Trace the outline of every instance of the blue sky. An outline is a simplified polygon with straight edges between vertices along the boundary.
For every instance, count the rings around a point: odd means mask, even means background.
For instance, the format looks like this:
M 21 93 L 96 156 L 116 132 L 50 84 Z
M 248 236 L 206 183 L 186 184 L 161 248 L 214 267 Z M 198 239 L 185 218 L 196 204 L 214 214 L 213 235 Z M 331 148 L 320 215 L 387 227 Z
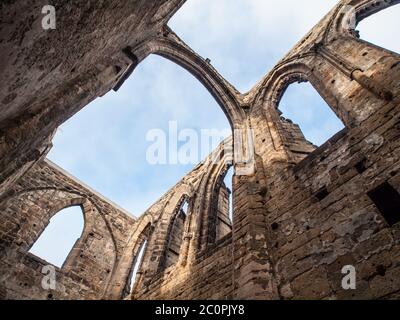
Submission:
M 80 237 L 84 227 L 84 222 L 82 210 L 80 206 L 74 206 L 62 210 L 53 216 L 48 227 L 43 232 L 39 238 L 30 249 L 29 252 L 42 258 L 48 262 L 56 266 L 61 268 L 65 260 L 75 243 Z
M 150 143 L 146 138 L 147 131 L 154 128 L 168 130 L 168 121 L 176 120 L 180 129 L 229 129 L 229 124 L 216 102 L 201 84 L 182 68 L 160 57 L 152 55 L 142 62 L 118 92 L 111 92 L 93 102 L 60 127 L 53 141 L 54 145 L 48 158 L 102 194 L 137 216 L 141 215 L 146 209 L 188 172 L 192 169 L 194 165 L 149 165 L 146 159 L 146 151 Z M 337 0 L 288 0 L 284 1 L 256 0 L 188 0 L 168 24 L 178 35 L 203 57 L 208 57 L 217 70 L 242 92 L 246 92 L 265 74 L 336 4 Z M 341 128 L 341 124 L 310 85 L 306 84 L 289 86 L 280 106 L 285 116 L 300 124 L 307 138 L 320 145 Z M 395 6 L 362 22 L 359 27 L 362 38 L 400 53 L 400 42 L 395 30 L 400 30 L 400 6 Z
M 322 19 L 337 2 L 336 0 L 289 0 L 283 1 L 257 0 L 188 0 L 172 19 L 169 24 L 172 29 L 201 56 L 210 58 L 214 67 L 241 92 L 246 92 L 272 68 L 308 31 Z
M 146 159 L 146 150 L 152 143 L 145 140 L 148 131 L 157 127 L 168 133 L 169 121 L 178 121 L 178 129 L 192 128 L 198 131 L 205 129 L 229 129 L 229 124 L 219 106 L 203 86 L 185 70 L 158 56 L 152 55 L 139 65 L 132 76 L 117 93 L 111 92 L 105 96 L 97 99 L 64 124 L 55 136 L 53 148 L 48 157 L 53 161 L 98 191 L 135 215 L 138 216 L 188 172 L 192 169 L 194 165 L 150 165 Z

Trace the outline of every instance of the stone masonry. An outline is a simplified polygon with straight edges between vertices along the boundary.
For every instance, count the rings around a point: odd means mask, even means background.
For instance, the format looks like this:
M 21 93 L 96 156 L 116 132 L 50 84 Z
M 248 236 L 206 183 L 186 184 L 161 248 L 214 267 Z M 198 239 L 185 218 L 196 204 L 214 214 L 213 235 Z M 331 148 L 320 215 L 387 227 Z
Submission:
M 0 5 L 0 104 L 0 299 L 320 299 L 400 299 L 400 55 L 359 39 L 355 28 L 358 22 L 388 7 L 398 4 L 400 0 L 342 0 L 266 75 L 247 93 L 241 94 L 218 73 L 211 64 L 188 47 L 166 24 L 185 0 L 85 1 L 52 1 L 57 10 L 58 29 L 44 32 L 40 27 L 42 1 L 4 1 Z M 140 62 L 151 54 L 157 54 L 178 64 L 196 77 L 215 98 L 231 124 L 233 136 L 228 139 L 138 218 L 133 217 L 45 158 L 57 128 L 94 99 L 118 88 Z M 279 103 L 290 83 L 309 81 L 346 127 L 319 148 L 306 140 L 298 126 L 279 114 Z M 27 252 L 55 214 L 62 209 L 79 204 L 84 212 L 85 226 L 62 268 L 56 268 L 57 288 L 42 289 L 42 267 L 48 263 Z M 342 288 L 342 267 L 355 266 L 357 286 L 354 291 Z M 132 291 L 129 283 L 132 269 L 142 247 L 144 253 Z M 231 165 L 235 170 L 232 191 L 224 185 L 223 179 Z M 230 191 L 233 196 L 233 222 L 228 215 L 228 200 Z M 188 204 L 187 212 L 183 212 L 184 203 Z

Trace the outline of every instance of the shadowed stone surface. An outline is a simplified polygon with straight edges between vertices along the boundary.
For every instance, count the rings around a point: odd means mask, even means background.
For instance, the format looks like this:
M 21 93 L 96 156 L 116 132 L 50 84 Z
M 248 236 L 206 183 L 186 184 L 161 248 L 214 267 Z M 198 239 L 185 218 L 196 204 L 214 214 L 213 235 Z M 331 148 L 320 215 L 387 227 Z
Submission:
M 0 91 L 0 299 L 379 299 L 398 299 L 400 292 L 400 218 L 400 208 L 395 208 L 388 224 L 385 202 L 393 203 L 400 190 L 400 117 L 399 113 L 400 55 L 358 39 L 349 17 L 349 6 L 355 9 L 357 22 L 400 1 L 342 0 L 266 75 L 247 94 L 241 94 L 214 69 L 211 64 L 194 52 L 165 24 L 184 1 L 76 1 L 72 4 L 56 1 L 58 29 L 45 32 L 40 27 L 42 1 L 2 1 L 0 13 L 1 86 Z M 51 140 L 56 128 L 95 98 L 117 88 L 139 63 L 153 52 L 177 63 L 190 72 L 210 91 L 225 113 L 234 131 L 233 139 L 227 140 L 137 219 L 127 213 L 44 158 L 51 147 Z M 307 141 L 297 125 L 279 115 L 278 105 L 288 86 L 297 81 L 309 81 L 347 127 L 318 148 Z M 63 208 L 80 204 L 84 209 L 85 229 L 61 269 L 57 269 L 57 289 L 42 289 L 42 267 L 47 263 L 27 252 L 54 215 Z M 342 267 L 353 264 L 357 272 L 357 290 L 342 289 Z M 235 169 L 233 180 L 233 224 L 228 217 L 228 190 L 222 181 L 231 164 Z M 147 244 L 132 293 L 128 283 L 132 267 L 145 240 Z M 253 160 L 245 165 L 225 151 L 232 144 L 236 154 L 254 153 Z M 189 204 L 187 214 L 182 216 L 181 209 L 186 200 Z M 391 189 L 390 195 L 381 191 Z

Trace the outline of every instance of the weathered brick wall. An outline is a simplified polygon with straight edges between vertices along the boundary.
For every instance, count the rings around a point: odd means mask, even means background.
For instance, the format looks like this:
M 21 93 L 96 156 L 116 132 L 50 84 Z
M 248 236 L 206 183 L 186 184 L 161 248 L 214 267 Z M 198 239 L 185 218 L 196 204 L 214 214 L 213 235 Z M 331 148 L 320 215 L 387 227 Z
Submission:
M 169 233 L 168 245 L 168 249 L 166 257 L 166 262 L 165 264 L 167 268 L 172 265 L 174 265 L 178 262 L 180 249 L 181 249 L 183 241 L 185 221 L 187 216 L 181 212 L 175 218 L 171 229 Z
M 232 235 L 229 234 L 218 241 L 216 244 L 197 256 L 196 260 L 189 266 L 174 266 L 155 276 L 147 287 L 134 293 L 134 299 L 167 299 L 171 300 L 178 299 L 217 299 L 224 300 L 233 298 L 233 268 Z
M 208 230 L 213 229 L 216 235 L 217 224 L 206 223 L 212 221 L 216 221 L 223 209 L 224 216 L 228 214 L 227 198 L 227 189 L 219 184 L 229 166 L 227 162 L 229 155 L 225 150 L 225 143 L 230 143 L 232 139 L 226 139 L 210 156 L 197 166 L 147 210 L 137 221 L 132 229 L 130 239 L 123 251 L 122 257 L 117 266 L 118 271 L 113 278 L 110 284 L 107 297 L 114 299 L 126 298 L 130 293 L 133 298 L 145 299 L 149 295 L 171 299 L 179 292 L 174 290 L 173 285 L 185 287 L 182 298 L 195 298 L 199 291 L 190 291 L 191 284 L 197 288 L 203 287 L 205 281 L 210 282 L 203 268 L 211 268 L 210 263 L 218 274 L 218 279 L 226 279 L 232 276 L 227 274 L 221 274 L 212 257 L 203 263 L 203 258 L 212 255 L 225 267 L 225 263 L 231 266 L 230 258 L 226 256 L 226 252 L 232 252 L 223 245 L 229 237 L 230 232 L 224 229 L 226 237 L 217 241 L 214 237 L 213 242 L 209 242 Z M 121 288 L 126 285 L 128 276 L 143 239 L 147 239 L 147 245 L 138 271 L 133 292 L 125 292 L 121 297 Z M 227 289 L 225 285 L 214 287 L 213 291 L 215 295 L 225 296 Z M 181 213 L 183 206 L 187 201 L 188 207 L 184 220 Z M 161 292 L 154 283 L 162 284 L 165 279 L 166 282 Z M 186 276 L 193 273 L 197 275 L 190 278 L 190 285 Z M 222 193 L 224 201 L 216 203 Z M 168 295 L 164 295 L 164 288 L 168 288 Z M 198 277 L 199 272 L 205 273 L 203 277 Z M 228 272 L 225 268 L 223 272 Z
M 119 257 L 132 228 L 135 223 L 135 219 L 99 195 L 90 190 L 46 160 L 34 166 L 14 187 L 12 191 L 13 196 L 3 201 L 0 205 L 0 287 L 1 297 L 11 299 L 15 298 L 38 299 L 100 299 L 105 292 L 107 284 L 114 270 L 116 261 Z M 46 227 L 53 216 L 62 209 L 74 205 L 81 205 L 83 209 L 85 224 L 82 235 L 75 244 L 62 268 L 56 268 L 56 276 L 57 286 L 55 290 L 44 290 L 40 284 L 44 276 L 42 269 L 48 263 L 28 252 L 30 248 Z
M 342 131 L 297 164 L 269 174 L 265 197 L 268 201 L 262 202 L 263 196 L 256 189 L 258 184 L 255 180 L 253 194 L 249 195 L 240 182 L 235 181 L 234 208 L 235 215 L 233 237 L 236 249 L 232 250 L 231 234 L 213 248 L 200 252 L 191 266 L 173 266 L 155 277 L 145 289 L 136 293 L 134 298 L 149 299 L 255 298 L 263 298 L 253 294 L 254 280 L 259 283 L 270 299 L 359 299 L 398 298 L 400 291 L 400 222 L 390 227 L 366 193 L 386 181 L 400 192 L 399 130 L 400 118 L 397 107 L 388 106 L 364 123 L 362 127 Z M 264 234 L 268 244 L 265 253 L 268 263 L 263 266 L 271 275 L 271 279 L 264 277 L 264 282 L 251 272 L 255 272 L 250 259 L 246 258 L 249 248 L 261 255 L 263 249 L 251 240 L 246 228 L 251 223 Z M 353 265 L 357 272 L 357 290 L 344 290 L 341 285 L 344 276 L 341 271 L 345 265 Z M 260 210 L 259 219 L 252 215 L 258 202 Z M 245 269 L 234 273 L 232 267 L 239 265 Z M 238 287 L 240 283 L 249 284 L 247 288 Z M 230 281 L 236 281 L 235 289 Z
M 71 1 L 55 0 L 50 3 L 56 8 L 56 30 L 46 30 L 42 29 L 42 8 L 50 2 L 43 0 L 2 1 L 0 7 L 0 54 L 2 58 L 0 64 L 0 195 L 28 169 L 31 164 L 45 157 L 52 135 L 58 126 L 94 99 L 105 94 L 129 74 L 144 57 L 136 52 L 137 57 L 124 53 L 128 47 L 134 48 L 151 39 L 158 33 L 176 10 L 183 4 L 184 0 L 134 0 L 126 1 L 112 0 L 101 2 L 97 1 L 77 0 Z
M 399 223 L 389 224 L 376 201 L 385 202 L 385 196 L 374 200 L 370 192 L 383 184 L 399 197 L 400 188 L 399 135 L 400 55 L 358 39 L 348 14 L 355 11 L 356 22 L 400 1 L 342 0 L 266 75 L 247 94 L 241 94 L 206 61 L 187 46 L 165 23 L 183 1 L 159 1 L 151 7 L 146 0 L 117 8 L 122 26 L 137 21 L 133 39 L 126 40 L 127 30 L 108 32 L 95 39 L 114 39 L 102 52 L 91 49 L 85 59 L 79 61 L 78 75 L 72 78 L 50 73 L 57 81 L 40 95 L 27 79 L 14 79 L 11 65 L 6 66 L 6 88 L 0 92 L 5 113 L 0 125 L 1 273 L 0 295 L 5 298 L 49 298 L 49 292 L 40 289 L 41 267 L 44 263 L 26 252 L 52 215 L 61 208 L 73 204 L 83 204 L 87 224 L 84 233 L 71 253 L 64 268 L 58 271 L 61 289 L 50 293 L 52 298 L 167 299 L 286 299 L 399 298 L 400 282 Z M 111 72 L 120 64 L 128 68 L 127 56 L 135 56 L 138 63 L 154 52 L 179 64 L 200 80 L 215 98 L 227 116 L 234 131 L 233 223 L 231 232 L 219 240 L 221 217 L 226 218 L 227 193 L 222 181 L 232 161 L 222 145 L 165 194 L 136 221 L 80 183 L 45 161 L 30 167 L 45 155 L 51 146 L 51 135 L 57 127 L 95 97 L 105 93 L 122 75 Z M 279 115 L 279 103 L 288 86 L 297 81 L 309 81 L 347 128 L 317 149 L 305 140 L 297 125 Z M 341 287 L 342 267 L 353 264 L 357 273 L 357 289 L 346 291 Z M 141 246 L 146 240 L 147 244 L 133 292 L 127 291 L 128 279 Z M 25 76 L 29 54 L 18 56 L 16 68 Z M 185 200 L 189 202 L 187 217 L 174 224 Z M 61 62 L 61 54 L 51 62 L 68 70 L 78 62 Z M 0 50 L 9 52 L 13 38 L 2 43 Z M 2 6 L 2 11 L 12 16 L 14 6 Z M 114 20 L 110 18 L 100 25 L 107 31 Z M 144 25 L 136 19 L 141 12 L 146 12 Z M 172 260 L 169 250 L 171 245 L 178 251 Z M 34 57 L 33 65 L 39 68 L 41 59 Z M 78 46 L 76 53 L 83 54 L 87 49 Z M 398 206 L 390 211 L 396 220 Z M 127 55 L 120 50 L 131 44 Z M 12 87 L 18 96 L 6 94 Z M 208 161 L 216 155 L 220 157 L 216 163 Z M 59 40 L 51 38 L 50 44 L 57 45 Z M 26 86 L 16 86 L 19 81 Z M 250 154 L 251 160 L 243 161 Z
M 294 162 L 297 162 L 301 160 L 310 153 L 317 148 L 312 143 L 306 140 L 300 128 L 297 124 L 294 124 L 291 120 L 281 117 L 280 123 L 281 123 L 283 130 L 285 134 L 286 142 L 288 148 L 293 156 Z
M 264 78 L 260 85 L 246 96 L 250 111 L 249 119 L 254 136 L 255 173 L 235 177 L 233 186 L 234 204 L 233 262 L 235 283 L 233 298 L 279 299 L 370 298 L 397 298 L 399 289 L 399 267 L 398 224 L 389 226 L 367 193 L 386 181 L 398 191 L 398 158 L 400 72 L 399 55 L 358 39 L 344 27 L 345 6 L 350 3 L 355 6 L 358 19 L 398 1 L 374 3 L 366 1 L 343 1 L 331 12 Z M 307 142 L 294 124 L 280 118 L 277 108 L 286 88 L 293 82 L 306 80 L 311 83 L 347 127 L 333 139 L 313 152 L 314 147 Z M 344 275 L 340 272 L 345 265 L 354 265 L 357 271 L 358 289 L 346 291 L 340 286 Z M 180 282 L 177 276 L 173 282 Z M 161 288 L 165 283 L 157 283 Z
M 271 242 L 281 298 L 318 298 L 397 298 L 400 291 L 400 222 L 390 227 L 367 193 L 386 181 L 400 192 L 399 156 L 400 138 L 400 119 L 398 107 L 388 106 L 369 119 L 360 127 L 338 135 L 290 170 L 277 173 L 270 183 L 267 220 L 270 225 Z M 341 286 L 342 275 L 341 270 L 346 265 L 354 265 L 357 271 L 357 290 L 343 290 Z

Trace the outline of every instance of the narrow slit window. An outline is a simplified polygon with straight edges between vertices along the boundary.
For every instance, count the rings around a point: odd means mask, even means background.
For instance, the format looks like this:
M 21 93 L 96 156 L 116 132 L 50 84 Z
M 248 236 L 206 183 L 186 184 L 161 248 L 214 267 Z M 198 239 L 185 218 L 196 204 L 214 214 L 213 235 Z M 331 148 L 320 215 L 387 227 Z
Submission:
M 188 201 L 185 201 L 181 208 L 181 209 L 186 216 L 187 216 L 188 212 L 189 205 Z
M 165 267 L 167 268 L 177 263 L 179 258 L 181 248 L 185 231 L 185 224 L 188 213 L 189 208 L 189 204 L 188 200 L 185 200 L 180 207 L 172 222 L 171 231 L 168 242 L 166 261 Z
M 129 285 L 129 293 L 132 293 L 137 280 L 137 276 L 142 264 L 143 259 L 144 255 L 147 245 L 147 240 L 145 240 L 141 245 L 138 253 L 134 260 L 131 271 L 128 283 Z
M 229 219 L 232 224 L 233 222 L 233 193 L 232 195 L 233 189 L 233 185 L 232 181 L 234 172 L 234 168 L 235 167 L 231 166 L 225 176 L 224 181 L 225 185 L 228 189 L 229 193 L 228 208 L 229 213 L 228 214 Z
M 74 206 L 72 207 L 66 208 L 60 211 L 51 218 L 49 223 L 29 251 L 29 252 L 54 265 L 61 268 L 65 262 L 74 245 L 80 237 L 83 231 L 84 225 L 84 221 L 82 209 L 80 206 Z
M 226 173 L 222 184 L 219 190 L 218 201 L 217 213 L 216 234 L 216 241 L 224 237 L 232 231 L 233 215 L 233 206 L 232 199 L 233 201 L 232 191 L 232 187 L 233 167 L 231 166 Z
M 388 183 L 386 182 L 384 183 L 368 193 L 369 198 L 373 201 L 375 205 L 381 213 L 389 225 L 392 226 L 400 221 L 400 194 Z

